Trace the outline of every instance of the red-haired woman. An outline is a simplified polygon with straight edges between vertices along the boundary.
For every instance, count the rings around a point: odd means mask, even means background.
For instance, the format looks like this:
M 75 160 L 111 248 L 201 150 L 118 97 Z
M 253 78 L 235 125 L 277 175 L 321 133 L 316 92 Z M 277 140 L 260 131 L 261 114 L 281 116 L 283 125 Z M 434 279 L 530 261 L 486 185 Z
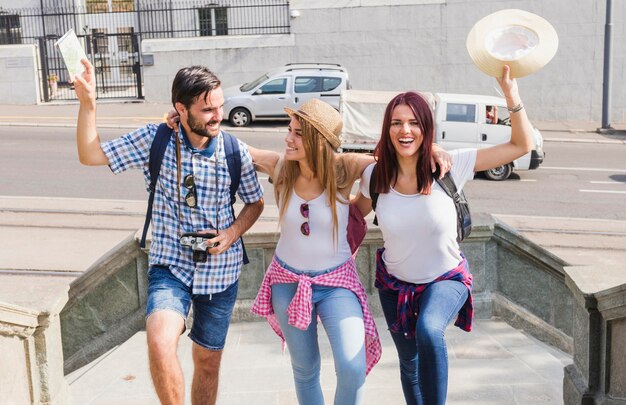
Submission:
M 374 153 L 377 162 L 366 169 L 361 182 L 359 195 L 354 201 L 363 213 L 371 212 L 370 181 L 374 182 L 373 189 L 378 195 L 376 213 L 384 241 L 384 247 L 378 251 L 376 283 L 384 314 L 399 355 L 402 386 L 407 403 L 435 405 L 446 403 L 448 372 L 447 352 L 444 331 L 454 316 L 458 314 L 456 325 L 467 331 L 471 330 L 473 310 L 471 295 L 472 277 L 457 241 L 457 218 L 453 201 L 433 179 L 430 164 L 434 134 L 433 116 L 428 104 L 418 93 L 408 92 L 397 96 L 387 105 L 381 136 Z M 466 149 L 453 151 L 451 175 L 459 190 L 473 177 L 475 172 L 490 169 L 510 162 L 530 151 L 532 147 L 532 128 L 520 99 L 516 81 L 509 76 L 509 67 L 505 66 L 502 78 L 497 79 L 504 93 L 511 116 L 512 135 L 509 142 L 484 149 Z

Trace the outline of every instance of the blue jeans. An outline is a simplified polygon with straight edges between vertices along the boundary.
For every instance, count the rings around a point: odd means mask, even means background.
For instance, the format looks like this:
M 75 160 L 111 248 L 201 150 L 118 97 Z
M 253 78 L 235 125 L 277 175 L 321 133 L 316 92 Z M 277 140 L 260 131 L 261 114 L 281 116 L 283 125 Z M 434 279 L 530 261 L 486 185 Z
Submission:
M 339 405 L 361 404 L 366 373 L 365 335 L 362 309 L 357 297 L 352 291 L 343 288 L 329 287 L 313 285 L 311 322 L 307 330 L 301 330 L 289 325 L 286 311 L 297 289 L 297 282 L 287 284 L 273 284 L 272 289 L 272 305 L 289 349 L 298 401 L 300 405 L 315 405 L 324 404 L 320 381 L 320 355 L 317 331 L 317 317 L 319 316 L 328 336 L 333 354 L 337 380 L 337 385 L 334 404 Z M 297 274 L 303 273 L 296 270 L 289 269 Z M 328 272 L 324 271 L 316 274 Z
M 146 318 L 156 311 L 167 310 L 177 312 L 185 320 L 188 316 L 191 305 L 193 305 L 193 324 L 189 336 L 192 341 L 209 350 L 220 351 L 224 347 L 232 313 L 238 290 L 238 281 L 222 292 L 208 295 L 192 294 L 191 289 L 171 273 L 167 267 L 159 266 L 151 266 L 148 271 L 148 295 L 146 307 Z
M 458 281 L 446 280 L 435 283 L 426 289 L 420 298 L 419 303 L 420 312 L 417 321 L 415 338 L 408 339 L 401 333 L 391 333 L 399 356 L 402 389 L 408 405 L 443 405 L 446 401 L 448 377 L 448 364 L 447 349 L 445 339 L 445 329 L 456 315 L 465 302 L 468 296 L 468 291 L 465 285 Z M 379 297 L 386 321 L 389 327 L 396 321 L 398 292 L 389 290 L 379 290 Z

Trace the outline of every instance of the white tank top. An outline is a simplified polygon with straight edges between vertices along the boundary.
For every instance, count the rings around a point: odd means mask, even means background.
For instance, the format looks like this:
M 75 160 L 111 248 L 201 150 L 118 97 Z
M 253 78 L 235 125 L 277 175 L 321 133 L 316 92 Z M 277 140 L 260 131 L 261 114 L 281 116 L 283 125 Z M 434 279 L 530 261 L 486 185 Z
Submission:
M 412 195 L 402 194 L 391 188 L 389 193 L 379 194 L 376 209 L 376 214 L 383 237 L 385 250 L 383 254 L 383 259 L 388 272 L 400 280 L 416 284 L 427 283 L 457 266 L 461 260 L 460 251 L 457 241 L 457 225 L 456 210 L 452 200 L 434 180 L 429 195 L 416 194 Z M 453 163 L 451 174 L 459 191 L 465 183 L 473 178 L 476 155 L 476 149 L 461 149 L 450 152 Z M 369 185 L 374 163 L 363 172 L 360 188 L 362 194 L 369 198 Z
M 347 238 L 347 228 L 349 213 L 349 208 L 347 204 L 342 204 L 343 198 L 338 193 L 336 206 L 338 218 L 338 232 L 335 245 L 333 239 L 332 214 L 327 202 L 326 191 L 312 200 L 306 201 L 300 197 L 293 191 L 287 209 L 281 222 L 280 231 L 280 237 L 275 252 L 278 257 L 290 266 L 301 271 L 308 271 L 315 272 L 335 267 L 341 265 L 351 257 L 351 253 Z M 302 223 L 306 221 L 300 211 L 300 205 L 307 202 L 309 206 L 309 236 L 304 236 L 300 230 Z

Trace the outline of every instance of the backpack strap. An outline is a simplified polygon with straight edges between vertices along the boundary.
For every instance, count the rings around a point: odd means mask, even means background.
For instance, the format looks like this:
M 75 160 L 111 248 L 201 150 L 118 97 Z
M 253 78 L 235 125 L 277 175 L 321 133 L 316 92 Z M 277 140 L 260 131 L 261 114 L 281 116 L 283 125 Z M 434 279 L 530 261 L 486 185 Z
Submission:
M 446 173 L 443 178 L 439 178 L 440 170 L 438 165 L 433 177 L 444 191 L 453 201 L 457 216 L 457 241 L 460 242 L 471 233 L 471 220 L 468 203 L 463 191 L 459 192 L 453 179 L 449 172 Z
M 145 245 L 147 233 L 152 217 L 152 211 L 156 186 L 159 177 L 161 164 L 166 150 L 172 135 L 175 132 L 164 123 L 161 123 L 158 128 L 155 136 L 151 145 L 149 159 L 149 165 L 150 183 L 148 188 L 149 196 L 147 210 L 140 245 L 141 248 L 145 248 Z
M 435 177 L 436 182 L 439 184 L 449 197 L 456 201 L 457 201 L 458 197 L 458 193 L 456 185 L 449 172 L 444 175 L 444 178 Z
M 230 186 L 230 195 L 231 213 L 234 219 L 235 218 L 234 205 L 236 201 L 236 193 L 239 187 L 241 179 L 241 155 L 237 138 L 223 131 L 222 132 L 224 140 L 225 154 L 231 181 Z M 242 243 L 243 255 L 243 263 L 248 265 L 249 261 L 242 237 L 240 238 Z
M 372 171 L 369 184 L 369 190 L 372 207 L 372 210 L 375 211 L 376 209 L 377 202 L 379 195 L 379 193 L 375 192 L 374 179 L 375 178 L 374 173 L 376 169 L 376 165 L 375 165 Z M 373 221 L 373 225 L 378 225 L 378 222 L 376 214 Z
M 236 193 L 239 187 L 241 176 L 241 158 L 239 146 L 237 139 L 233 136 L 225 132 L 222 132 L 224 139 L 225 153 L 231 181 L 230 187 L 231 205 L 233 205 L 236 201 Z

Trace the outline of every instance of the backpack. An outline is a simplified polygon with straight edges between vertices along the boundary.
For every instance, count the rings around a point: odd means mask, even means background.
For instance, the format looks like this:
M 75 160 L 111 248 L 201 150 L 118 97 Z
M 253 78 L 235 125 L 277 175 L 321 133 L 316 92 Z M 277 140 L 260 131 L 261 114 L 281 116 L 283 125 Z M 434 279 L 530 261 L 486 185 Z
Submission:
M 471 217 L 469 208 L 469 204 L 465 196 L 463 191 L 458 191 L 455 183 L 449 172 L 445 174 L 443 178 L 439 180 L 440 169 L 437 165 L 437 170 L 433 173 L 433 177 L 440 186 L 453 201 L 456 209 L 457 217 L 457 242 L 460 242 L 469 236 L 471 232 Z M 379 193 L 374 191 L 374 184 L 373 177 L 374 171 L 372 171 L 372 175 L 369 186 L 370 198 L 372 202 L 372 209 L 375 210 Z M 373 223 L 378 226 L 377 216 L 375 216 Z
M 164 155 L 172 135 L 175 132 L 164 123 L 161 123 L 158 128 L 150 149 L 149 162 L 150 183 L 148 188 L 149 194 L 148 205 L 140 245 L 141 248 L 145 248 L 145 244 L 147 232 L 152 216 L 152 210 L 157 181 L 160 173 L 160 169 Z M 222 131 L 224 139 L 225 154 L 230 177 L 231 178 L 230 193 L 231 215 L 235 218 L 234 208 L 233 206 L 236 201 L 236 192 L 239 187 L 241 176 L 241 159 L 239 145 L 237 140 L 234 136 Z M 243 263 L 248 265 L 249 261 L 242 238 L 240 238 L 242 242 L 243 256 Z

